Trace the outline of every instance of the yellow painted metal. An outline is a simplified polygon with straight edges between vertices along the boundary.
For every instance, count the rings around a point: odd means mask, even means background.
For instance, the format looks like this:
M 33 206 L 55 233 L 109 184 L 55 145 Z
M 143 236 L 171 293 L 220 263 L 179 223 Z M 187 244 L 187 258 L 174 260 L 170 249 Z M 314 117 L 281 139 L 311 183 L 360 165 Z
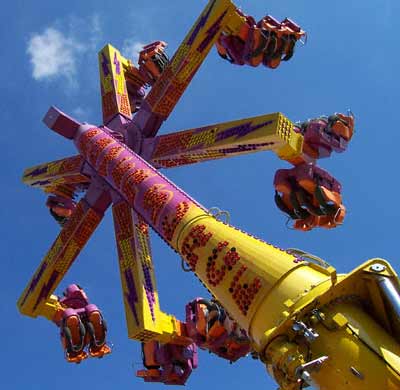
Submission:
M 389 264 L 380 259 L 372 259 L 347 275 L 337 275 L 334 268 L 275 247 L 216 219 L 191 202 L 187 211 L 176 223 L 168 240 L 209 290 L 254 341 L 254 346 L 283 390 L 299 390 L 298 368 L 311 360 L 327 356 L 319 371 L 310 371 L 311 377 L 321 390 L 360 389 L 400 389 L 400 351 L 398 330 L 392 324 L 393 314 L 388 307 L 387 300 L 379 285 L 380 278 L 386 277 L 399 289 L 398 277 Z M 166 342 L 180 335 L 179 322 L 173 317 L 162 312 L 159 305 L 145 224 L 133 213 L 127 203 L 121 202 L 113 206 L 129 336 L 144 341 L 155 339 Z M 169 114 L 218 35 L 208 41 L 207 32 L 210 26 L 217 23 L 219 31 L 237 31 L 243 21 L 229 0 L 217 0 L 209 3 L 197 23 L 198 27 L 203 17 L 208 16 L 205 26 L 201 26 L 197 35 L 195 25 L 146 99 L 153 112 L 162 116 Z M 50 295 L 100 221 L 101 216 L 80 202 L 74 215 L 61 232 L 18 302 L 21 313 L 35 317 L 40 314 L 50 319 L 57 309 L 57 302 Z M 118 71 L 118 61 L 124 68 L 130 64 L 109 44 L 100 54 L 100 67 L 104 55 L 110 65 L 111 77 L 102 69 L 102 95 L 108 119 L 115 114 L 131 115 L 120 98 L 126 93 L 125 83 Z M 281 145 L 276 151 L 279 157 L 290 160 L 301 158 L 302 136 L 294 131 L 293 124 L 280 114 L 275 114 L 279 124 L 274 128 L 260 128 L 260 139 L 265 136 L 277 137 Z M 187 144 L 193 147 L 201 143 L 212 150 L 213 133 L 204 128 L 199 135 L 192 135 Z M 309 340 L 293 328 L 294 321 L 303 321 L 319 335 L 314 340 Z M 220 124 L 216 134 L 227 129 L 227 124 Z M 226 137 L 227 144 L 237 145 L 235 139 Z M 255 131 L 246 141 L 258 139 Z M 206 42 L 203 53 L 198 50 L 202 42 Z M 107 100 L 107 92 L 112 94 L 111 104 Z M 129 277 L 138 290 L 133 291 Z M 376 264 L 381 265 L 381 270 L 376 272 Z
M 265 332 L 276 326 L 276 316 L 283 311 L 282 302 L 301 296 L 306 290 L 310 290 L 312 286 L 331 279 L 325 270 L 314 269 L 305 262 L 299 261 L 295 256 L 251 236 L 246 233 L 217 220 L 212 216 L 206 214 L 193 204 L 178 226 L 171 243 L 174 247 L 183 257 L 198 277 L 242 327 L 250 332 L 252 337 L 260 342 Z M 265 316 L 266 307 L 271 304 L 275 305 L 269 308 L 271 314 Z M 263 316 L 263 321 L 258 321 L 259 315 Z M 257 327 L 250 326 L 256 320 Z M 283 284 L 284 288 L 278 288 Z
M 303 136 L 295 131 L 293 123 L 280 112 L 205 126 L 198 128 L 171 133 L 157 137 L 157 146 L 150 160 L 152 164 L 165 168 L 169 167 L 234 156 L 260 151 L 270 150 L 275 151 L 280 158 L 289 159 L 302 155 Z
M 59 234 L 29 283 L 18 301 L 17 305 L 22 314 L 34 317 L 42 315 L 42 311 L 46 312 L 45 306 L 48 299 L 68 270 L 98 225 L 102 218 L 100 214 L 88 206 L 83 199 L 78 204 L 76 210 L 71 218 L 65 225 Z
M 115 115 L 120 114 L 130 119 L 131 117 L 131 110 L 124 73 L 124 65 L 126 66 L 127 61 L 116 48 L 108 44 L 99 53 L 99 65 L 101 92 L 103 115 L 103 122 L 106 123 L 114 117 Z
M 292 328 L 293 319 L 307 319 L 319 336 L 316 340 L 307 344 L 309 361 L 326 355 L 329 359 L 322 364 L 320 370 L 311 375 L 321 390 L 338 389 L 400 389 L 400 353 L 399 336 L 388 323 L 388 312 L 381 292 L 376 288 L 370 288 L 373 283 L 377 287 L 381 277 L 389 278 L 395 287 L 399 288 L 399 282 L 396 274 L 389 264 L 380 259 L 372 259 L 359 267 L 347 275 L 339 275 L 335 283 L 323 282 L 291 302 L 286 313 L 287 321 L 282 321 L 274 331 L 265 333 L 265 337 L 262 343 L 266 362 L 269 366 L 269 372 L 275 372 L 274 378 L 280 383 L 283 389 L 293 389 L 289 385 L 284 387 L 288 377 L 276 368 L 283 356 L 272 357 L 270 351 L 271 341 L 283 336 L 282 343 L 295 340 L 296 335 Z M 380 272 L 373 271 L 373 264 L 383 266 Z M 262 326 L 262 320 L 252 324 Z M 282 284 L 283 290 L 288 287 Z
M 281 336 L 273 340 L 270 344 L 265 356 L 265 361 L 273 363 L 269 365 L 267 363 L 267 369 L 270 374 L 280 385 L 281 389 L 290 390 L 299 390 L 296 368 L 306 363 L 308 353 L 306 344 L 300 345 L 294 342 L 289 341 L 286 337 Z
M 40 310 L 40 316 L 44 317 L 52 322 L 55 318 L 56 314 L 63 311 L 64 309 L 60 303 L 58 297 L 55 295 L 51 295 L 47 300 Z
M 190 209 L 178 226 L 171 242 L 203 283 L 236 321 L 249 332 L 256 348 L 284 389 L 299 389 L 297 381 L 293 382 L 296 368 L 284 360 L 305 362 L 327 355 L 328 359 L 317 373 L 312 372 L 312 379 L 323 389 L 339 389 L 343 388 L 365 389 L 384 384 L 390 389 L 400 388 L 400 348 L 397 335 L 384 327 L 385 323 L 377 316 L 383 308 L 374 307 L 372 302 L 383 302 L 371 298 L 368 282 L 373 277 L 372 264 L 385 265 L 381 275 L 391 278 L 398 284 L 397 276 L 389 265 L 381 259 L 372 259 L 347 275 L 336 275 L 336 270 L 325 263 L 299 257 L 268 244 L 217 220 L 192 204 Z M 298 345 L 298 337 L 292 327 L 295 320 L 304 320 L 312 324 L 319 337 L 313 342 L 303 341 Z M 285 343 L 293 343 L 299 347 L 298 355 L 269 354 L 272 341 L 280 338 Z M 371 314 L 367 314 L 363 305 L 367 307 Z M 278 351 L 287 350 L 287 344 Z M 280 367 L 291 372 L 283 372 Z M 229 256 L 235 252 L 238 256 Z
M 214 0 L 210 1 L 189 32 L 181 44 L 167 67 L 163 72 L 149 93 L 145 100 L 150 107 L 153 113 L 165 118 L 169 115 L 188 85 L 222 31 L 237 31 L 246 20 L 237 14 L 235 5 L 229 0 Z
M 22 179 L 23 183 L 43 190 L 47 193 L 52 193 L 65 196 L 70 197 L 73 192 L 76 185 L 85 184 L 89 184 L 89 179 L 80 172 L 83 164 L 83 158 L 78 155 L 42 164 L 26 169 Z
M 304 263 L 302 267 L 298 267 L 289 273 L 283 274 L 280 280 L 273 286 L 260 304 L 249 328 L 249 332 L 259 349 L 263 349 L 268 342 L 274 337 L 282 332 L 281 327 L 287 323 L 298 300 L 309 295 L 317 285 L 325 290 L 332 285 L 331 278 L 321 270 L 315 269 Z M 293 303 L 290 305 L 286 304 L 289 299 Z M 288 331 L 285 325 L 284 330 L 284 332 Z
M 358 303 L 342 303 L 326 307 L 327 323 L 330 316 L 333 320 L 336 316 L 336 327 L 331 328 L 323 322 L 314 327 L 320 336 L 311 345 L 312 356 L 328 355 L 328 359 L 321 367 L 319 371 L 312 374 L 314 379 L 319 385 L 321 390 L 328 389 L 350 389 L 354 390 L 377 389 L 385 389 L 392 390 L 400 388 L 400 346 L 397 340 L 388 334 Z M 338 317 L 341 321 L 337 323 Z
M 281 114 L 278 119 L 277 130 L 278 135 L 284 142 L 283 146 L 277 150 L 277 154 L 281 159 L 288 160 L 292 160 L 302 155 L 303 141 L 303 136 L 299 133 L 294 130 L 294 124 L 287 118 Z
M 127 202 L 123 201 L 113 204 L 113 214 L 116 236 L 120 270 L 128 332 L 129 337 L 143 342 L 154 340 L 163 342 L 178 341 L 181 336 L 180 322 L 173 316 L 163 312 L 160 307 L 149 242 L 149 226 L 137 213 L 133 211 Z

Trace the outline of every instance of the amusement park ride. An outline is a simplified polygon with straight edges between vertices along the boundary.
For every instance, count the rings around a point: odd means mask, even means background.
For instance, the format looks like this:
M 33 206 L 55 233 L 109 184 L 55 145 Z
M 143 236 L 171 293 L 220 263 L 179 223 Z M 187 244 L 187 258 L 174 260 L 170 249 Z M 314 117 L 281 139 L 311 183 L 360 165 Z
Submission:
M 353 115 L 336 114 L 295 124 L 279 112 L 162 135 L 157 134 L 214 44 L 222 58 L 234 64 L 275 68 L 292 57 L 296 43 L 305 37 L 305 32 L 291 20 L 278 21 L 268 15 L 258 22 L 238 9 L 230 0 L 211 0 L 170 61 L 165 53 L 165 43 L 160 41 L 144 47 L 136 66 L 111 45 L 106 45 L 99 54 L 103 116 L 103 124 L 97 126 L 79 122 L 52 106 L 43 120 L 49 128 L 73 141 L 79 151 L 78 155 L 33 167 L 24 172 L 23 182 L 48 192 L 47 207 L 62 229 L 18 301 L 20 312 L 31 317 L 44 316 L 59 327 L 67 361 L 79 363 L 89 356 L 101 357 L 112 352 L 106 341 L 107 328 L 100 309 L 91 302 L 79 285 L 69 285 L 61 298 L 52 294 L 100 222 L 108 206 L 112 207 L 129 338 L 142 342 L 144 369 L 136 373 L 146 381 L 183 385 L 197 365 L 197 348 L 206 349 L 231 362 L 249 354 L 263 362 L 282 390 L 295 390 L 312 386 L 323 389 L 400 389 L 400 312 L 399 281 L 392 267 L 382 259 L 372 259 L 348 274 L 338 275 L 335 269 L 319 258 L 298 250 L 283 250 L 239 230 L 220 219 L 220 214 L 206 209 L 160 173 L 159 168 L 167 168 L 260 151 L 271 150 L 294 167 L 280 170 L 275 175 L 275 202 L 294 222 L 294 228 L 303 231 L 318 227 L 333 228 L 342 222 L 345 216 L 340 183 L 316 164 L 316 160 L 345 150 L 353 134 Z M 212 295 L 210 299 L 196 298 L 187 304 L 185 322 L 160 310 L 149 241 L 149 226 L 176 252 Z

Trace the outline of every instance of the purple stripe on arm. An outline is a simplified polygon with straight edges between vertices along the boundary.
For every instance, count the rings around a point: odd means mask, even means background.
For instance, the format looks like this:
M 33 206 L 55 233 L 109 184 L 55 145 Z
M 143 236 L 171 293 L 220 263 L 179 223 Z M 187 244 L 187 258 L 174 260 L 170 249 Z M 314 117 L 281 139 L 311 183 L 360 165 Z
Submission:
M 216 34 L 217 34 L 221 27 L 221 23 L 227 12 L 227 9 L 217 20 L 207 31 L 207 35 L 206 37 L 201 43 L 197 49 L 200 53 L 204 51 L 212 40 Z
M 28 296 L 36 287 L 43 274 L 47 267 L 47 263 L 45 261 L 41 266 L 36 276 L 33 277 L 29 287 L 27 291 L 22 300 L 21 306 L 22 304 L 23 306 Z
M 121 72 L 120 67 L 120 61 L 118 61 L 117 53 L 115 51 L 114 56 L 114 60 L 113 62 L 116 68 L 116 72 L 119 76 Z
M 243 124 L 226 129 L 223 131 L 217 134 L 216 139 L 216 141 L 220 141 L 233 136 L 236 136 L 235 140 L 236 139 L 243 137 L 250 133 L 263 127 L 272 124 L 273 122 L 272 120 L 268 120 L 268 121 L 255 125 L 252 126 L 252 122 L 248 122 Z
M 49 279 L 48 282 L 44 284 L 42 288 L 34 306 L 33 308 L 34 312 L 38 306 L 41 302 L 43 300 L 47 299 L 48 296 L 53 289 L 54 284 L 55 284 L 57 279 L 60 274 L 57 270 L 54 270 Z
M 27 177 L 32 176 L 30 177 L 38 176 L 47 172 L 48 166 L 46 166 L 44 167 L 35 169 L 24 177 Z
M 126 298 L 133 315 L 135 319 L 137 325 L 139 325 L 139 321 L 138 316 L 135 305 L 138 303 L 138 297 L 135 285 L 133 276 L 132 271 L 131 269 L 127 269 L 124 274 L 127 286 L 128 292 L 124 294 Z
M 110 72 L 108 66 L 108 60 L 103 51 L 102 54 L 102 61 L 101 63 L 104 77 L 105 77 L 110 74 Z
M 145 281 L 145 286 L 146 296 L 149 304 L 151 315 L 154 322 L 155 320 L 154 306 L 155 304 L 155 295 L 150 272 L 150 267 L 143 262 L 142 263 L 142 267 L 144 275 Z
M 201 29 L 202 28 L 205 26 L 206 22 L 209 17 L 213 7 L 214 7 L 216 0 L 214 0 L 211 5 L 206 14 L 200 17 L 199 21 L 193 30 L 193 31 L 191 35 L 187 41 L 187 45 L 192 45 L 194 41 Z

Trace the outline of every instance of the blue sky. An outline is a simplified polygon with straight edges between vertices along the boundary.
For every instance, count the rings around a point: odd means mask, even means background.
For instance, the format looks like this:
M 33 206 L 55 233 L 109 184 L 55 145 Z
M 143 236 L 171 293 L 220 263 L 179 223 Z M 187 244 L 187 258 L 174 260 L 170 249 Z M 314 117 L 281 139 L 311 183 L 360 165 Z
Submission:
M 319 163 L 343 183 L 344 200 L 348 213 L 344 225 L 334 230 L 317 230 L 307 233 L 290 230 L 285 225 L 286 218 L 274 207 L 272 182 L 275 170 L 289 166 L 268 152 L 166 171 L 167 175 L 206 207 L 217 206 L 231 213 L 231 223 L 283 248 L 296 247 L 314 253 L 328 261 L 341 272 L 347 272 L 369 258 L 382 256 L 398 267 L 398 222 L 400 215 L 397 198 L 399 190 L 398 165 L 400 134 L 398 129 L 399 91 L 398 15 L 400 6 L 395 0 L 277 1 L 253 1 L 236 3 L 258 20 L 267 13 L 279 19 L 289 16 L 302 25 L 309 35 L 307 45 L 298 48 L 293 59 L 277 69 L 235 67 L 221 60 L 213 50 L 169 119 L 162 129 L 162 133 L 229 120 L 279 111 L 296 121 L 351 108 L 356 116 L 356 132 L 347 152 Z M 139 345 L 127 339 L 112 224 L 109 213 L 58 290 L 75 281 L 85 288 L 90 298 L 103 309 L 110 328 L 109 337 L 114 346 L 113 354 L 101 360 L 92 359 L 77 366 L 64 362 L 56 326 L 44 320 L 21 317 L 16 308 L 16 301 L 58 232 L 58 227 L 47 212 L 44 194 L 23 185 L 20 180 L 23 170 L 38 163 L 57 159 L 74 153 L 72 145 L 45 127 L 40 121 L 51 104 L 81 120 L 96 124 L 101 120 L 99 87 L 96 52 L 108 42 L 121 49 L 125 56 L 133 56 L 137 45 L 159 39 L 169 42 L 168 53 L 172 54 L 206 4 L 205 0 L 146 1 L 98 0 L 59 2 L 44 0 L 39 2 L 17 0 L 3 4 L 3 22 L 0 26 L 2 46 L 0 114 L 2 122 L 0 163 L 3 168 L 0 217 L 2 244 L 2 298 L 0 307 L 2 344 L 0 388 L 10 390 L 26 388 L 39 390 L 76 388 L 117 389 L 144 388 L 162 389 L 163 385 L 146 385 L 133 375 L 140 366 Z M 267 377 L 264 367 L 248 358 L 232 365 L 206 353 L 201 353 L 199 366 L 186 387 L 195 390 L 204 388 L 241 389 L 249 385 L 273 390 L 277 386 Z M 194 277 L 181 271 L 179 258 L 154 236 L 153 249 L 162 307 L 183 319 L 185 303 L 193 297 L 206 294 Z

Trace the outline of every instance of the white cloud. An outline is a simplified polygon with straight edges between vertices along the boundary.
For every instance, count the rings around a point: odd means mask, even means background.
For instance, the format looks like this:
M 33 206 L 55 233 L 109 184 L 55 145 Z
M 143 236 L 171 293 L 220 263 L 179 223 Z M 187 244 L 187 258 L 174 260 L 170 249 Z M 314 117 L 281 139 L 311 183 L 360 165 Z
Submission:
M 72 111 L 72 114 L 76 119 L 81 120 L 87 119 L 91 111 L 80 106 L 76 106 Z
M 97 51 L 101 48 L 98 46 L 102 43 L 103 37 L 102 31 L 101 18 L 99 14 L 96 13 L 86 18 L 81 18 L 73 15 L 69 15 L 63 23 L 59 22 L 56 24 L 60 26 L 60 29 L 67 30 L 68 32 L 68 36 L 76 41 L 79 41 L 81 45 L 85 46 L 85 50 L 90 51 Z
M 62 77 L 66 79 L 70 87 L 76 87 L 78 83 L 77 76 L 77 69 L 82 67 L 82 58 L 90 58 L 96 59 L 96 53 L 99 48 L 102 37 L 100 16 L 94 13 L 90 18 L 86 19 L 78 18 L 74 16 L 69 16 L 67 20 L 63 22 L 57 21 L 54 26 L 50 26 L 40 33 L 34 33 L 28 41 L 27 50 L 32 66 L 32 77 L 36 80 L 40 81 L 47 80 L 53 80 Z
M 29 41 L 27 51 L 30 56 L 30 60 L 33 67 L 33 71 L 32 75 L 35 80 L 49 79 L 61 76 L 65 77 L 72 82 L 76 72 L 76 62 L 78 54 L 83 50 L 83 45 L 54 28 L 48 28 L 41 34 L 34 34 Z
M 145 44 L 140 41 L 136 41 L 132 39 L 130 40 L 125 40 L 122 49 L 121 54 L 125 57 L 131 60 L 136 64 L 138 60 L 139 56 L 139 53 L 142 49 Z
M 90 48 L 93 50 L 99 50 L 100 48 L 98 47 L 100 43 L 103 38 L 101 23 L 100 18 L 98 14 L 94 14 L 91 18 L 90 28 L 89 33 L 89 38 Z
M 73 15 L 69 15 L 62 20 L 55 21 L 53 25 L 46 27 L 43 31 L 32 34 L 27 44 L 27 51 L 32 67 L 32 77 L 38 81 L 52 81 L 62 79 L 66 80 L 64 92 L 69 93 L 77 90 L 78 86 L 85 80 L 86 84 L 90 83 L 94 84 L 94 73 L 87 70 L 90 63 L 90 69 L 95 69 L 98 52 L 104 44 L 104 37 L 102 25 L 102 18 L 99 14 L 95 13 L 85 18 L 77 17 Z M 125 57 L 130 59 L 137 65 L 139 53 L 146 44 L 141 39 L 137 39 L 137 36 L 143 37 L 143 34 L 135 34 L 136 38 L 124 39 L 121 54 Z M 82 114 L 84 110 L 80 111 L 77 106 L 77 113 Z M 98 81 L 96 77 L 96 87 Z

